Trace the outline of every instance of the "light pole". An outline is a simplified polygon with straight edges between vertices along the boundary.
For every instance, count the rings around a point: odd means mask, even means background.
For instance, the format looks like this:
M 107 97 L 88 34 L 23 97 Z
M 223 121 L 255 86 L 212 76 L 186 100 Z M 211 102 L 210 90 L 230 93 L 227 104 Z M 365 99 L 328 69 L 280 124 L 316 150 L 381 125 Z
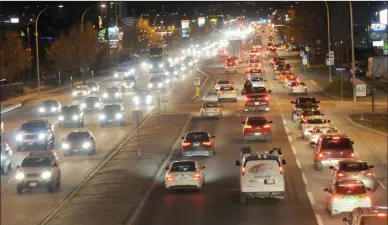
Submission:
M 327 30 L 328 36 L 328 54 L 330 54 L 331 50 L 331 46 L 330 29 L 330 13 L 328 4 L 325 0 L 324 4 L 325 3 L 327 11 L 327 22 L 328 32 Z M 331 65 L 327 65 L 329 66 L 329 80 L 330 84 L 332 82 Z
M 50 8 L 54 7 L 52 6 L 48 6 L 39 12 L 35 21 L 35 36 L 36 54 L 36 63 L 37 81 L 38 95 L 39 97 L 41 93 L 40 80 L 40 73 L 39 56 L 39 52 L 38 29 L 38 22 L 39 18 L 43 12 Z M 59 5 L 56 7 L 60 8 L 63 8 L 63 5 Z
M 117 39 L 118 38 L 117 46 L 116 51 L 117 56 L 116 54 L 117 62 L 117 68 L 119 68 L 119 63 L 120 65 L 119 58 L 119 47 L 120 45 L 119 34 L 118 35 Z M 118 33 L 119 33 L 118 21 L 118 20 L 120 17 L 120 16 L 119 14 L 116 18 L 115 24 L 116 28 L 118 31 Z
M 351 69 L 354 89 L 353 87 L 353 100 L 356 101 L 355 82 L 355 59 L 354 42 L 354 37 L 353 20 L 353 12 L 352 5 L 351 1 L 349 1 L 350 15 L 350 20 L 351 38 L 351 42 L 352 60 L 352 64 Z

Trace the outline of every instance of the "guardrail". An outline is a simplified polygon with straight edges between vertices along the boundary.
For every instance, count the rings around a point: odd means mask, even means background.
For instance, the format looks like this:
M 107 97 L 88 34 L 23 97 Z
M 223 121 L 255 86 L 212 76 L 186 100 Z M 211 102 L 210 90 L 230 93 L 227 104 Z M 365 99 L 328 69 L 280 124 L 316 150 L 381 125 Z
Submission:
M 22 106 L 23 104 L 21 103 L 17 103 L 19 104 L 16 104 L 9 106 L 3 108 L 2 106 L 1 110 L 1 114 L 3 114 L 18 108 Z

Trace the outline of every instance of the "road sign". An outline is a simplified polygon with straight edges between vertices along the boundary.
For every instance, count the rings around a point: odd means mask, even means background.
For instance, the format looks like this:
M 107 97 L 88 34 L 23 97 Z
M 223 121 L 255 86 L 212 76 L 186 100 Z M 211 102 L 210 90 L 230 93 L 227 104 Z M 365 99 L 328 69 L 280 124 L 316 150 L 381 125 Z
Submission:
M 328 58 L 334 58 L 334 51 L 329 51 L 328 56 Z
M 334 65 L 334 58 L 326 58 L 326 65 Z
M 308 61 L 307 58 L 303 58 L 303 65 L 308 65 Z
M 195 77 L 194 80 L 194 85 L 196 86 L 200 86 L 200 78 L 199 77 Z
M 300 51 L 300 57 L 303 57 L 305 55 L 304 52 L 305 51 Z
M 160 99 L 160 103 L 165 106 L 168 105 L 168 101 L 169 102 L 167 97 L 161 97 Z
M 196 87 L 196 96 L 198 96 L 199 98 L 200 94 L 200 88 L 198 87 Z
M 345 71 L 347 69 L 345 68 L 336 68 L 336 71 Z
M 367 92 L 366 84 L 356 84 L 356 97 L 364 97 L 366 96 Z

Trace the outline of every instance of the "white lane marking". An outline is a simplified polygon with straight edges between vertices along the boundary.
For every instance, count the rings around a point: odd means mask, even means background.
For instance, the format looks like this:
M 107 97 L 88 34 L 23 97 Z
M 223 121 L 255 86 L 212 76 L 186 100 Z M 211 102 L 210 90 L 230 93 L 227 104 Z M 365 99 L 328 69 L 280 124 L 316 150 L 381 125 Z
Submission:
M 291 146 L 292 150 L 294 154 L 295 156 L 296 154 L 296 150 L 294 146 L 292 144 Z
M 300 162 L 297 158 L 296 161 L 298 168 L 300 168 L 301 170 L 302 167 Z
M 282 113 L 280 114 L 283 119 L 284 122 L 284 114 Z
M 289 130 L 286 126 L 285 128 L 286 134 L 290 133 L 289 132 Z
M 312 192 L 308 192 L 307 190 L 307 195 L 312 206 L 315 206 L 316 205 Z
M 306 186 L 308 182 L 307 183 L 307 179 L 304 172 L 302 172 L 302 178 L 305 184 Z
M 283 124 L 286 125 L 287 123 L 286 119 L 283 119 Z M 287 127 L 286 128 L 287 130 Z
M 289 135 L 287 136 L 290 143 L 290 145 L 292 141 L 292 137 Z
M 318 225 L 324 225 L 323 221 L 320 215 L 319 214 L 315 214 L 315 215 Z
M 379 180 L 377 180 L 377 181 L 382 188 L 386 190 L 386 188 L 383 183 Z

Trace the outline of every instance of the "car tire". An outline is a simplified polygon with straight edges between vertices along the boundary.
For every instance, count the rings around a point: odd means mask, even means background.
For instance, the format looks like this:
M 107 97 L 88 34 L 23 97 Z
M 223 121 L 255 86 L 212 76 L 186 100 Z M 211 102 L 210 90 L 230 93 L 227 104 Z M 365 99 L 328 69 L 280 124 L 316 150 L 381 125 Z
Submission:
M 316 171 L 322 171 L 323 169 L 323 165 L 319 163 L 320 164 L 315 163 L 314 166 Z
M 22 194 L 23 190 L 24 190 L 22 186 L 18 184 L 17 183 L 16 190 L 18 194 Z
M 240 203 L 244 205 L 247 203 L 247 197 L 241 194 L 240 197 Z

